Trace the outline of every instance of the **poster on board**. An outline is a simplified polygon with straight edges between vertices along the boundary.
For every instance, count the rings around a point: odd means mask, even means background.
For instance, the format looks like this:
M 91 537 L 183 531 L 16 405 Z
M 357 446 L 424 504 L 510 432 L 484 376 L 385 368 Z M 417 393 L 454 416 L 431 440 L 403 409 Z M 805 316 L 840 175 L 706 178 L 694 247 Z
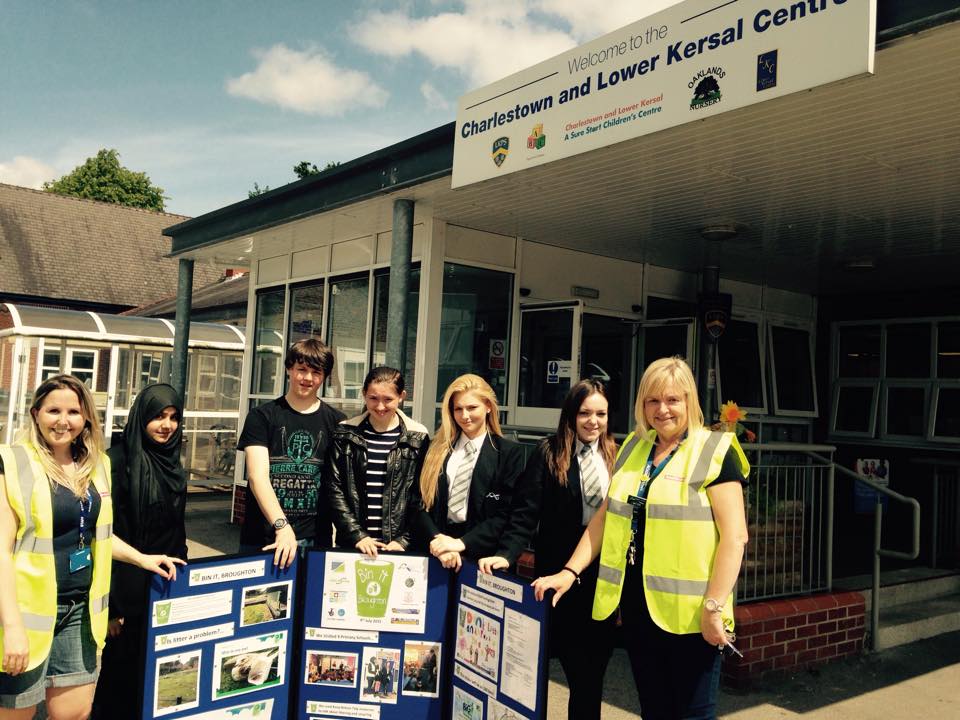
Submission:
M 274 567 L 272 552 L 250 556 L 228 556 L 189 561 L 173 583 L 153 578 L 148 599 L 144 685 L 140 716 L 190 720 L 286 719 L 289 705 L 292 644 L 296 635 L 294 611 L 297 592 L 297 560 L 288 570 Z

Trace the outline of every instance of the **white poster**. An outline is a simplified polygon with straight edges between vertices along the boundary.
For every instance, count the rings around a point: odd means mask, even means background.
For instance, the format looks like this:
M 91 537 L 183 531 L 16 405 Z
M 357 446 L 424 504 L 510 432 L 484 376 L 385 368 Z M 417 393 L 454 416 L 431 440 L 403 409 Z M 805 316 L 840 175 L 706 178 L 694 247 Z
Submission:
M 537 662 L 540 643 L 540 624 L 534 619 L 507 608 L 504 617 L 504 635 L 500 690 L 504 694 L 514 699 L 533 711 L 536 711 L 537 677 Z
M 233 609 L 232 602 L 232 590 L 223 591 L 167 600 L 158 600 L 153 604 L 152 627 L 160 627 L 207 619 L 231 614 Z
M 218 709 L 182 717 L 182 720 L 272 720 L 273 698 L 268 698 L 257 701 Z
M 423 634 L 424 630 L 428 581 L 428 558 L 380 555 L 376 560 L 364 555 L 349 553 L 326 553 L 320 625 L 324 628 L 337 629 L 388 631 Z
M 285 679 L 287 631 L 245 638 L 217 644 L 214 648 L 212 698 L 215 701 L 225 697 L 257 691 L 263 688 L 284 684 Z
M 487 720 L 526 720 L 526 716 L 519 714 L 491 697 L 488 699 Z
M 686 0 L 560 55 L 464 95 L 459 102 L 456 122 L 452 186 L 456 188 L 565 158 L 706 117 L 839 80 L 873 72 L 876 13 L 876 0 L 830 0 L 770 3 L 766 0 Z

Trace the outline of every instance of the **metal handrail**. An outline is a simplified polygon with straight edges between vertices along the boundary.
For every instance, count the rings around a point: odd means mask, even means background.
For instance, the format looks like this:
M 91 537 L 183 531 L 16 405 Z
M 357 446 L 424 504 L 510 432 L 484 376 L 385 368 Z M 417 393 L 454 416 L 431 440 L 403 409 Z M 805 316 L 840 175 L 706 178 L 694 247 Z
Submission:
M 874 651 L 879 649 L 878 631 L 879 621 L 880 564 L 881 557 L 909 560 L 914 560 L 919 556 L 920 544 L 920 505 L 916 499 L 901 494 L 859 475 L 845 467 L 833 464 L 841 473 L 863 483 L 877 492 L 874 516 L 874 546 L 871 595 L 871 644 Z M 882 539 L 882 524 L 883 506 L 879 495 L 883 495 L 912 507 L 912 550 L 908 552 L 882 549 L 881 545 Z M 810 451 L 810 456 L 821 461 L 830 462 L 817 454 Z

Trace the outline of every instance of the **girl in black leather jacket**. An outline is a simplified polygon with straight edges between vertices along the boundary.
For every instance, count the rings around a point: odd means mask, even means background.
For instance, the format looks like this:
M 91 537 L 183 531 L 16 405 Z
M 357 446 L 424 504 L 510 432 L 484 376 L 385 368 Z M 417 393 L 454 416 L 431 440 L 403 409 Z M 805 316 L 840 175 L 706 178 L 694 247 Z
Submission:
M 333 432 L 330 461 L 326 468 L 324 482 L 336 531 L 336 546 L 344 548 L 355 548 L 374 558 L 379 550 L 405 551 L 411 542 L 412 496 L 430 440 L 427 429 L 404 414 L 399 408 L 406 396 L 403 376 L 397 369 L 379 366 L 367 374 L 362 388 L 367 410 L 361 415 L 341 422 Z

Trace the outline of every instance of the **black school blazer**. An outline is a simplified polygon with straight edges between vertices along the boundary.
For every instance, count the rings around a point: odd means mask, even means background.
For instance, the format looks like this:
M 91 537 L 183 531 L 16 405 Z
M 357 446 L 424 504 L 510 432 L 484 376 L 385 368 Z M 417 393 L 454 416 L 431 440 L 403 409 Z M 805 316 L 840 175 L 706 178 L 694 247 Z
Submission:
M 523 449 L 519 444 L 487 432 L 473 472 L 468 501 L 465 531 L 459 536 L 466 546 L 465 555 L 475 559 L 497 554 L 501 538 L 510 516 L 515 488 L 523 470 Z M 444 460 L 433 507 L 427 511 L 419 494 L 417 500 L 419 507 L 414 525 L 422 545 L 426 547 L 437 534 L 448 534 L 448 483 L 446 469 L 449 453 Z M 512 565 L 523 548 L 515 542 L 501 551 Z

